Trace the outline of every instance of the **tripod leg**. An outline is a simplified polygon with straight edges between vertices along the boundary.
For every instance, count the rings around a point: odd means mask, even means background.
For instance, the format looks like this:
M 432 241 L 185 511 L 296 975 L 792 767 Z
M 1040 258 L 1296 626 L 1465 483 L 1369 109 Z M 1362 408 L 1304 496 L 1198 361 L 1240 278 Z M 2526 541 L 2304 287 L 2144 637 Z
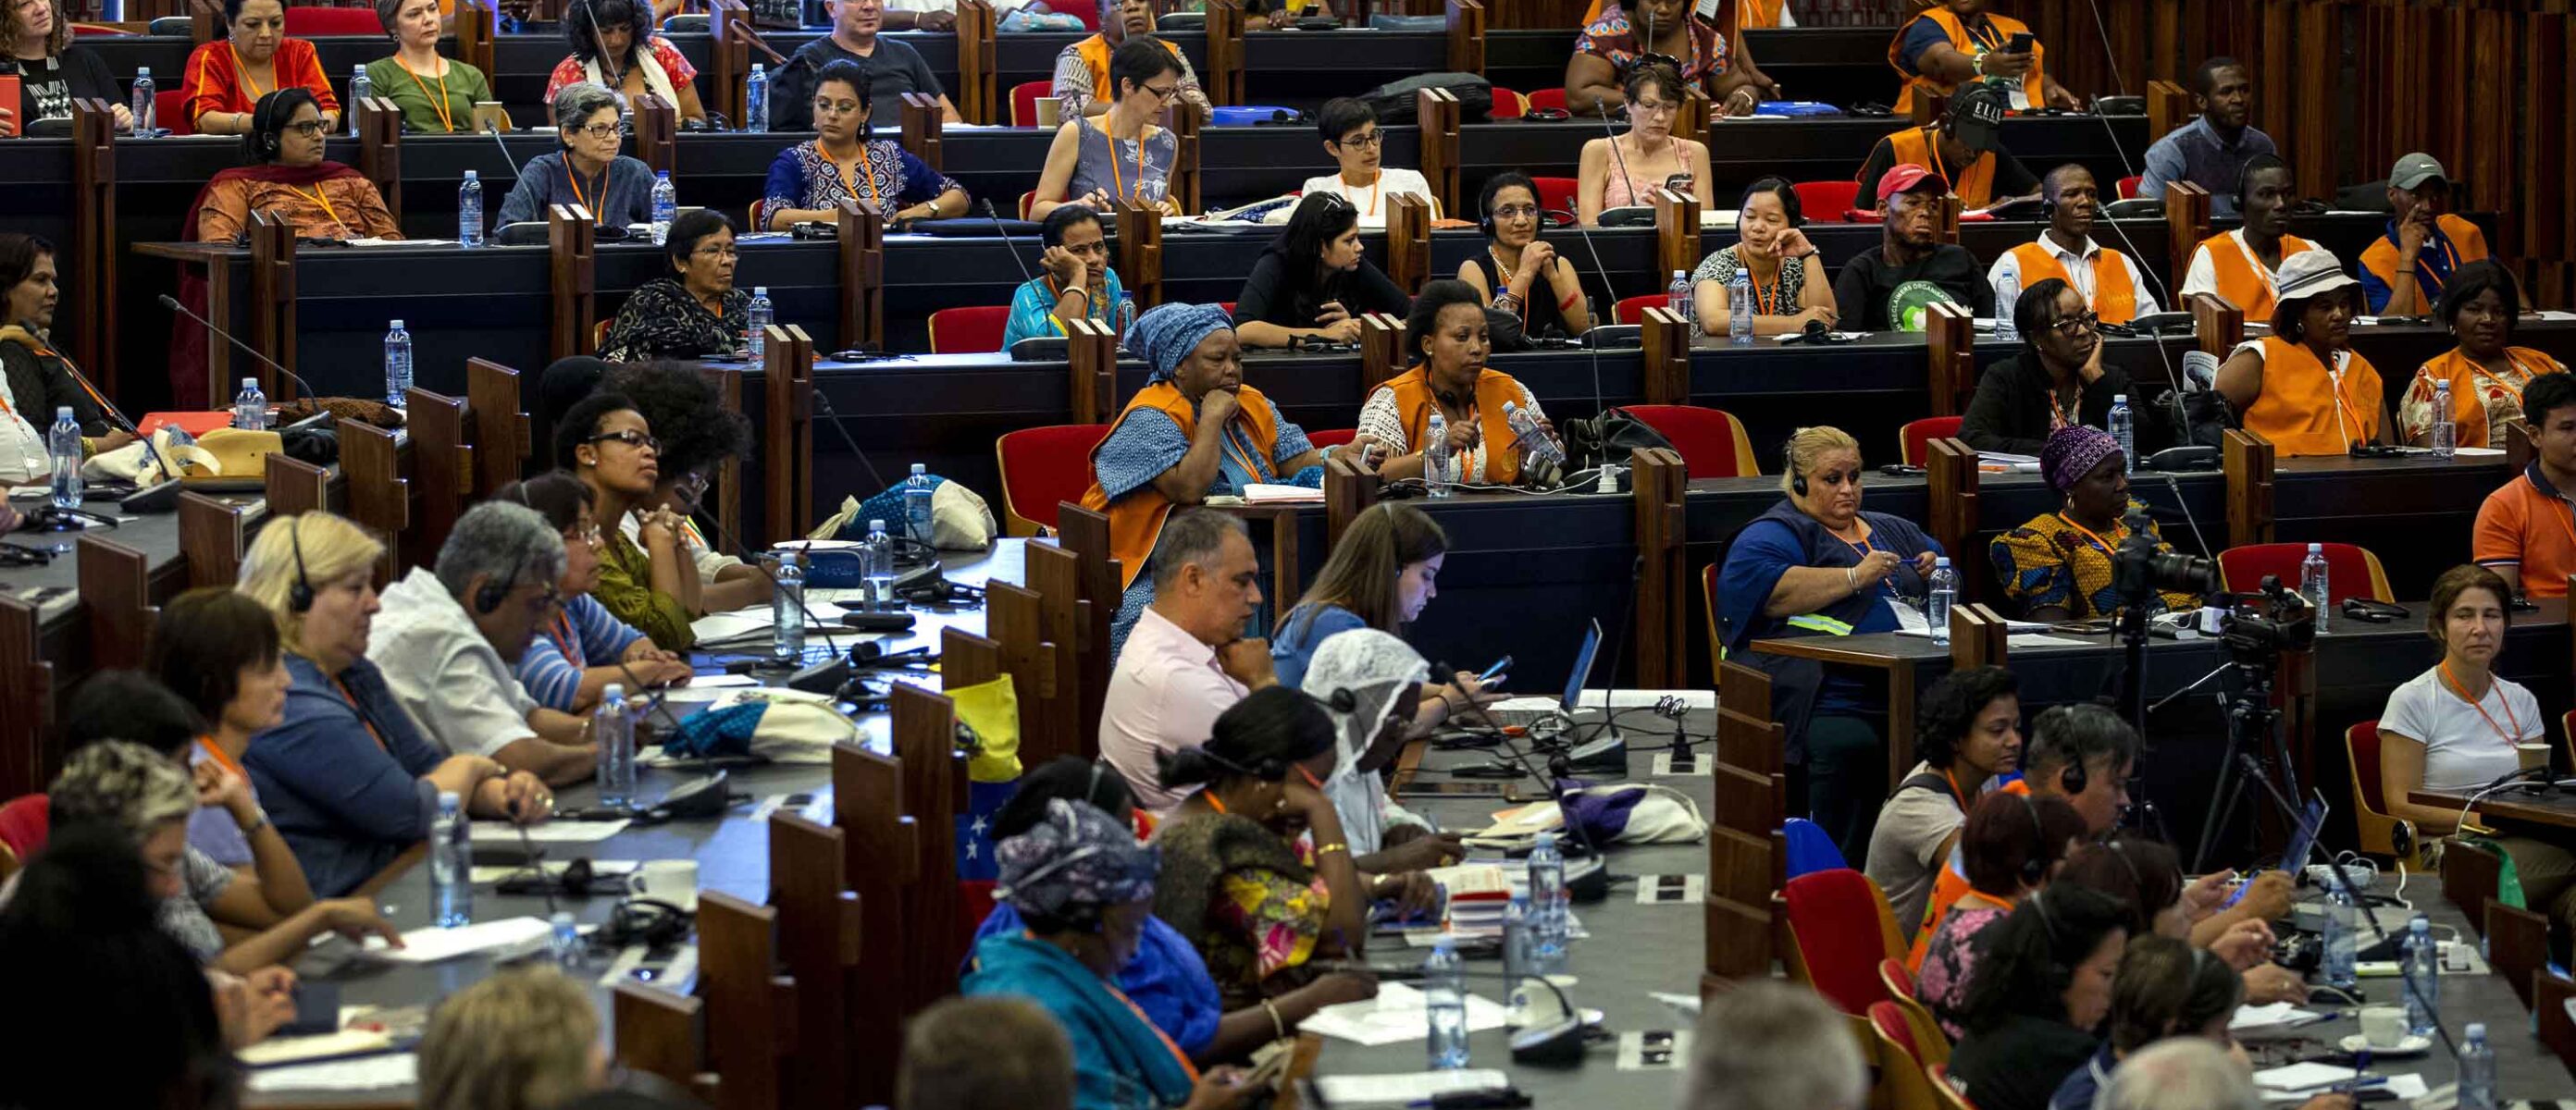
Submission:
M 2234 761 L 2232 756 L 2221 761 L 2219 773 L 2204 820 L 2200 837 L 2195 847 L 2191 873 L 2205 875 L 2213 841 L 2232 815 L 2237 795 Z M 2232 753 L 2234 745 L 2231 728 L 2230 748 Z

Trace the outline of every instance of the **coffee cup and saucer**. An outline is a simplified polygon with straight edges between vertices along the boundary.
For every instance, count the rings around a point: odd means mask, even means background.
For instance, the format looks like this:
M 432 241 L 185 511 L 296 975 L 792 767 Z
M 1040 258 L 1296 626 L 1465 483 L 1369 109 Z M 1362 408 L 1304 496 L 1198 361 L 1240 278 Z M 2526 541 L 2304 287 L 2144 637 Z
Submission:
M 2376 1057 L 2405 1057 L 2423 1054 L 2430 1048 L 2434 1038 L 2410 1033 L 2405 1009 L 2401 1006 L 2383 1005 L 2363 1008 L 2358 1015 L 2363 1032 L 2343 1037 L 2338 1045 L 2345 1053 L 2356 1053 L 2366 1050 Z

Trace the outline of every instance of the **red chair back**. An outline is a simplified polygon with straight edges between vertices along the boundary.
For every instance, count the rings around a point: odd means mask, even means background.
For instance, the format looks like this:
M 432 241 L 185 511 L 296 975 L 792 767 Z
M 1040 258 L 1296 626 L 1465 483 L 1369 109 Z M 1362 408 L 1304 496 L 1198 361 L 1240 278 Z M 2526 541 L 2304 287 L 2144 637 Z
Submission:
M 1614 305 L 1614 321 L 1619 324 L 1642 324 L 1645 310 L 1667 304 L 1667 296 L 1664 292 L 1623 298 Z
M 2257 590 L 2264 575 L 2277 575 L 2283 584 L 2296 589 L 2308 545 L 2300 543 L 2271 543 L 2229 548 L 2218 555 L 2226 590 L 2241 593 Z M 2364 547 L 2340 543 L 2325 543 L 2320 546 L 2328 565 L 2329 605 L 2338 605 L 2348 597 L 2363 597 L 2384 602 L 2395 601 L 2379 559 Z
M 1563 111 L 1567 110 L 1566 90 L 1560 86 L 1534 90 L 1524 96 L 1526 110 L 1552 110 Z
M 1020 83 L 1012 87 L 1010 95 L 1010 125 L 1014 127 L 1037 127 L 1036 100 L 1051 93 L 1051 81 L 1041 80 Z
M 1891 1001 L 1877 971 L 1881 960 L 1903 958 L 1904 950 L 1896 935 L 1892 912 L 1875 883 L 1857 871 L 1846 868 L 1813 872 L 1790 880 L 1782 890 L 1796 964 L 1820 995 L 1844 1014 L 1866 1015 L 1872 1003 Z
M 5 844 L 22 862 L 30 859 L 43 848 L 48 838 L 50 822 L 50 801 L 48 795 L 40 793 L 20 797 L 0 806 L 0 844 Z
M 1891 994 L 1904 999 L 1916 998 L 1916 986 L 1914 976 L 1901 959 L 1888 959 L 1880 961 L 1879 972 L 1882 983 Z M 1914 1051 L 1914 1046 L 1908 1045 L 1909 1051 Z
M 154 101 L 155 122 L 159 126 L 167 129 L 172 137 L 195 135 L 193 121 L 187 117 L 182 91 L 176 88 L 156 90 Z
M 961 306 L 934 311 L 927 319 L 932 353 L 938 354 L 1000 351 L 1010 309 L 1006 306 Z
M 1796 182 L 1792 187 L 1798 197 L 1803 215 L 1810 221 L 1824 223 L 1846 222 L 1846 212 L 1857 207 L 1858 183 L 1853 180 Z
M 1690 479 L 1756 476 L 1760 474 L 1747 431 L 1738 419 L 1723 410 L 1687 405 L 1625 405 L 1625 410 L 1672 442 L 1684 459 Z
M 2139 192 L 2142 184 L 2142 176 L 2129 176 L 2119 179 L 2116 185 L 2118 199 L 2134 199 L 2139 196 Z
M 1905 465 L 1919 467 L 1927 465 L 1928 443 L 1933 440 L 1956 437 L 1964 420 L 1957 416 L 1923 418 L 1909 422 L 1900 429 L 1900 458 Z
M 1526 98 L 1516 91 L 1495 85 L 1492 89 L 1492 107 L 1489 114 L 1491 120 L 1513 119 L 1522 117 L 1526 111 Z
M 997 441 L 997 455 L 1002 481 L 1006 521 L 1010 535 L 1035 535 L 1039 527 L 1054 529 L 1060 502 L 1080 500 L 1091 479 L 1090 453 L 1110 431 L 1110 425 L 1056 425 L 1004 433 Z
M 2383 799 L 2378 721 L 2374 719 L 2351 726 L 2347 734 L 2350 762 L 2356 789 L 2368 811 L 2380 813 L 2387 812 Z
M 333 35 L 380 37 L 384 34 L 383 26 L 372 7 L 328 7 L 291 5 L 286 9 L 284 33 L 289 36 L 302 37 Z
M 1306 434 L 1310 445 L 1318 449 L 1333 446 L 1347 445 L 1357 436 L 1357 429 L 1332 429 L 1319 431 L 1311 431 Z
M 1880 1035 L 1918 1061 L 1920 1056 L 1911 1028 L 1901 1008 L 1895 1002 L 1883 1001 L 1869 1005 L 1868 1016 L 1872 1025 Z
M 1579 190 L 1579 179 L 1570 177 L 1558 177 L 1536 176 L 1531 179 L 1540 193 L 1538 198 L 1541 208 L 1547 211 L 1575 212 L 1577 208 L 1575 199 Z

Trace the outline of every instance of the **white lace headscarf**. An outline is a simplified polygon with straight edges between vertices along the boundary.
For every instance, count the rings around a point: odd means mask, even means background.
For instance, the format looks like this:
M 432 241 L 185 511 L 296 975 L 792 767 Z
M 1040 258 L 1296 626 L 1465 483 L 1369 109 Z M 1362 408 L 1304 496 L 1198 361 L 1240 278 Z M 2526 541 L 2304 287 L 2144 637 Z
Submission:
M 1421 655 L 1397 636 L 1375 629 L 1357 629 L 1334 635 L 1318 646 L 1308 667 L 1302 689 L 1325 703 L 1336 724 L 1338 761 L 1323 790 L 1333 800 L 1354 856 L 1380 851 L 1384 821 L 1385 797 L 1379 776 L 1361 771 L 1359 763 L 1406 689 L 1417 687 L 1428 679 L 1429 667 Z M 1333 706 L 1337 690 L 1351 694 L 1349 713 Z

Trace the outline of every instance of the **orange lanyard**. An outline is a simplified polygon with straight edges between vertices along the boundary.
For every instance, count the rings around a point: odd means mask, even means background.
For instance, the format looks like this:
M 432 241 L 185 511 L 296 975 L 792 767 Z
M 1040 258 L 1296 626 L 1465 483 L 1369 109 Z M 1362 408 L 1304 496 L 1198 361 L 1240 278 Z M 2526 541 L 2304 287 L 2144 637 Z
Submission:
M 440 71 L 436 78 L 438 82 L 438 94 L 432 105 L 447 132 L 454 133 L 452 114 L 449 104 L 446 74 Z M 413 80 L 425 98 L 430 96 L 428 87 L 418 74 L 397 56 L 395 61 Z
M 1940 138 L 1934 135 L 1927 144 L 1927 152 L 1933 163 L 1933 170 L 1942 180 L 1947 188 L 1955 192 L 1955 186 L 1947 170 L 1940 152 Z
M 381 750 L 389 752 L 389 747 L 364 709 L 336 676 L 331 676 L 329 680 L 351 708 Z
M 1201 790 L 1200 795 L 1217 814 L 1228 814 L 1227 808 L 1218 797 L 1211 792 Z
M 199 750 L 208 758 L 237 776 L 246 777 L 246 771 L 209 736 L 199 736 L 196 742 Z
M 1147 172 L 1144 129 L 1140 126 L 1136 141 L 1138 145 L 1136 160 L 1139 173 L 1139 183 L 1133 193 L 1127 192 L 1119 172 L 1116 145 L 1117 140 L 1104 121 L 1101 129 L 1109 148 L 1109 162 L 1113 175 L 1113 196 L 1121 196 L 1131 201 L 1140 199 Z M 1372 212 L 1375 203 L 1373 197 Z
M 231 55 L 243 83 L 249 91 L 249 99 L 254 105 L 264 94 L 257 84 L 255 79 L 240 58 L 237 47 L 227 42 L 227 48 Z M 272 89 L 282 85 L 282 79 L 277 78 L 275 57 L 273 54 L 271 63 L 273 84 Z
M 1758 275 L 1750 266 L 1745 264 L 1739 250 L 1738 265 L 1745 273 L 1755 299 L 1756 315 L 1783 315 L 1785 306 L 1782 282 L 1775 278 L 1770 295 L 1766 295 Z M 1785 268 L 1785 258 L 1781 263 Z
M 587 200 L 586 192 L 567 158 L 564 164 L 567 179 L 575 192 L 577 201 L 585 210 L 598 214 L 598 210 L 592 207 Z M 603 174 L 602 189 L 604 201 L 605 194 L 604 171 Z
M 1382 186 L 1384 172 L 1382 169 L 1370 185 L 1370 203 L 1366 214 L 1370 216 L 1376 216 L 1380 190 Z M 1142 164 L 1142 151 L 1140 142 L 1140 183 L 1143 173 Z M 1113 168 L 1114 166 L 1114 149 L 1113 151 Z
M 1508 292 L 1508 284 L 1511 274 L 1510 268 L 1506 267 L 1499 253 L 1489 243 L 1488 254 L 1496 268 L 1496 275 L 1494 295 L 1498 297 Z M 1531 312 L 1531 297 L 1524 297 L 1520 306 L 1520 317 L 1526 324 Z M 1534 278 L 1532 285 L 1532 295 L 1538 293 L 1537 282 Z
M 1476 445 L 1470 448 L 1458 460 L 1458 475 L 1462 476 L 1471 472 L 1481 474 L 1485 448 L 1484 437 L 1480 434 Z M 1463 421 L 1473 424 L 1480 424 L 1480 414 L 1472 402 L 1462 415 Z M 1425 451 L 1429 450 L 1428 435 L 1428 416 L 1424 421 L 1425 442 L 1421 448 Z M 1438 404 L 1435 400 L 1429 407 L 1429 411 L 1438 411 Z M 1445 424 L 1457 423 L 1448 420 L 1446 413 L 1441 413 Z M 1428 380 L 1428 367 L 1424 372 Z
M 2078 421 L 2067 412 L 2066 408 L 2060 403 L 2056 387 L 2052 384 L 2047 390 L 2047 399 L 2052 411 L 2051 431 L 2075 425 Z M 2080 390 L 2079 392 L 2078 407 L 2080 412 Z
M 2463 687 L 2449 671 L 2447 657 L 2437 666 L 2446 686 L 2457 696 L 2472 706 L 2493 730 L 2510 746 L 2519 741 L 2519 723 L 2509 698 L 2499 698 L 2508 714 L 2508 721 L 2512 723 L 2514 729 L 2510 733 L 2496 724 L 2478 699 L 2471 698 Z
M 113 408 L 90 384 L 84 375 L 77 373 L 77 364 L 66 355 L 37 344 L 30 343 L 31 350 L 37 357 L 58 359 L 75 372 L 68 376 L 97 404 L 104 410 Z M 5 400 L 0 400 L 0 412 L 10 412 Z M 33 337 L 32 329 L 29 328 L 31 340 Z
M 844 185 L 846 194 L 855 199 L 858 194 L 858 182 L 854 179 L 855 171 L 862 167 L 869 167 L 869 172 L 865 174 L 868 198 L 872 207 L 876 207 L 882 214 L 882 205 L 865 144 L 861 144 L 858 156 L 850 167 L 844 167 L 823 149 L 818 138 L 815 144 L 816 153 L 833 167 Z
M 580 669 L 586 667 L 586 656 L 580 651 L 580 638 L 574 634 L 568 611 L 559 611 L 555 620 L 547 631 L 548 638 L 557 646 L 563 658 L 575 668 Z
M 1828 529 L 1828 534 L 1852 548 L 1856 554 L 1865 559 L 1875 548 L 1870 541 L 1871 534 L 1865 521 L 1856 521 L 1862 529 L 1862 538 L 1858 542 L 1844 538 Z
M 1956 782 L 1955 774 L 1951 771 L 1946 769 L 1941 772 L 1942 776 L 1948 784 L 1955 800 L 1964 814 L 1969 808 L 1969 804 L 1963 792 Z
M 2325 368 L 2340 413 L 2350 418 L 2352 431 L 2348 433 L 2343 431 L 2339 420 L 2339 434 L 2343 434 L 2347 446 L 2367 439 L 2367 426 L 2360 414 L 2349 402 L 2344 393 L 2342 377 L 2334 368 L 2333 359 L 2330 355 L 2320 361 Z
M 1086 287 L 1085 309 L 1084 318 L 1097 321 L 1105 319 L 1105 307 L 1089 295 Z M 1049 306 L 1059 302 L 1067 290 L 1058 288 L 1052 276 L 1048 275 L 1040 278 L 1050 295 Z M 1061 318 L 1051 310 L 1047 318 L 1058 334 L 1066 334 Z
M 351 227 L 337 215 L 336 210 L 325 197 L 317 183 L 310 191 L 291 185 L 287 187 L 293 192 L 311 199 L 323 208 L 336 224 L 347 230 L 354 232 L 359 229 Z
M 2111 539 L 2107 541 L 2086 527 L 2074 521 L 2062 513 L 2056 514 L 2061 521 L 2084 537 L 2103 552 L 2106 557 L 2115 555 L 2117 544 L 2126 539 L 2128 534 L 2124 526 L 2114 527 Z

